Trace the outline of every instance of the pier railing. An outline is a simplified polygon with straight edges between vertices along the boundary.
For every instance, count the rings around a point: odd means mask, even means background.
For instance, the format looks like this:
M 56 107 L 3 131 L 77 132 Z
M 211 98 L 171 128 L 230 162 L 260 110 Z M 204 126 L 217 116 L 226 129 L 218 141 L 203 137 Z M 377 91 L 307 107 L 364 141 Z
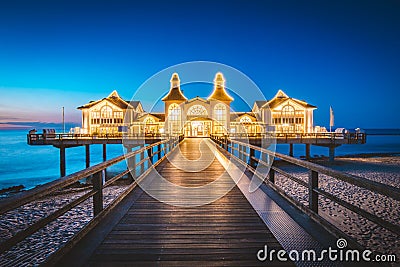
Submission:
M 91 139 L 168 139 L 173 137 L 173 135 L 165 134 L 132 134 L 118 133 L 96 134 L 83 134 L 61 133 L 29 133 L 27 136 L 27 142 L 31 145 L 37 143 L 41 141 L 50 140 L 54 141 L 59 140 L 70 140 Z
M 294 139 L 298 139 L 300 143 L 304 139 L 305 140 L 315 139 L 317 144 L 319 139 L 341 140 L 341 145 L 344 141 L 349 144 L 362 144 L 366 143 L 366 133 L 253 133 L 229 133 L 228 137 L 232 139 L 239 139 L 248 138 L 252 139 L 273 138 L 288 142 Z M 63 140 L 77 140 L 114 139 L 168 139 L 172 136 L 168 134 L 143 134 L 145 133 L 137 134 L 113 133 L 107 134 L 82 134 L 60 133 L 51 133 L 43 134 L 31 133 L 27 135 L 27 141 L 29 145 L 39 144 L 44 141 L 48 140 L 52 141 Z
M 75 244 L 107 214 L 114 207 L 137 186 L 137 181 L 140 181 L 152 169 L 151 166 L 156 166 L 177 146 L 183 137 L 176 137 L 158 142 L 101 163 L 88 168 L 66 176 L 49 183 L 21 193 L 11 197 L 0 200 L 0 215 L 4 216 L 7 212 L 12 211 L 22 206 L 47 197 L 51 198 L 51 194 L 56 193 L 65 188 L 83 179 L 91 177 L 92 181 L 92 185 L 90 190 L 77 198 L 70 201 L 69 203 L 32 223 L 22 230 L 18 231 L 14 236 L 0 243 L 0 254 L 11 248 L 72 209 L 92 197 L 93 199 L 93 214 L 94 216 L 90 222 L 76 234 L 73 237 L 67 244 L 69 247 Z M 117 181 L 130 173 L 134 177 L 133 182 L 129 184 L 127 188 L 106 207 L 103 204 L 103 190 Z M 109 167 L 125 160 L 130 161 L 128 165 L 131 169 L 126 170 L 105 181 L 105 170 Z
M 366 133 L 337 133 L 333 132 L 311 133 L 290 133 L 292 132 L 282 133 L 272 132 L 270 133 L 253 133 L 255 134 L 247 133 L 231 133 L 226 136 L 232 139 L 238 139 L 238 140 L 247 138 L 252 139 L 256 139 L 271 138 L 278 139 L 281 141 L 287 140 L 285 141 L 289 143 L 289 140 L 298 139 L 301 144 L 303 139 L 306 140 L 315 139 L 317 144 L 319 139 L 331 139 L 333 144 L 335 140 L 341 140 L 341 145 L 345 141 L 349 144 L 362 144 L 366 143 Z
M 336 234 L 347 236 L 340 229 L 329 222 L 321 215 L 320 208 L 321 207 L 320 196 L 326 198 L 380 226 L 400 236 L 400 226 L 369 211 L 353 204 L 323 189 L 320 185 L 320 176 L 323 175 L 330 177 L 338 181 L 342 181 L 368 191 L 400 201 L 400 189 L 395 187 L 339 171 L 310 162 L 298 159 L 243 142 L 234 140 L 221 136 L 211 136 L 212 140 L 225 150 L 236 160 L 247 167 L 257 177 L 276 191 L 301 210 Z M 275 176 L 276 172 L 280 174 L 285 178 L 289 179 L 307 190 L 308 194 L 308 205 L 305 205 L 291 196 L 275 183 Z M 274 160 L 267 177 L 256 170 L 258 166 L 269 168 L 271 162 L 275 157 L 285 162 L 304 168 L 308 170 L 308 180 L 306 181 L 277 167 Z M 259 156 L 255 156 L 257 151 Z

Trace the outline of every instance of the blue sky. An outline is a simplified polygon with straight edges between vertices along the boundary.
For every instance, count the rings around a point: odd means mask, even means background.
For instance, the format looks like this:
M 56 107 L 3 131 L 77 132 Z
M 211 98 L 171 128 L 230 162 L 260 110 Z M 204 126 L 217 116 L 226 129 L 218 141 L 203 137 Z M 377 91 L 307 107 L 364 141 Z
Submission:
M 106 96 L 116 88 L 122 97 L 130 99 L 138 87 L 155 73 L 172 65 L 195 60 L 215 61 L 232 66 L 249 76 L 259 87 L 267 98 L 272 98 L 278 89 L 282 89 L 290 96 L 305 100 L 319 108 L 315 111 L 315 125 L 329 126 L 329 105 L 334 106 L 336 126 L 374 128 L 399 128 L 398 101 L 400 94 L 400 1 L 137 1 L 18 1 L 0 1 L 0 121 L 8 123 L 38 121 L 49 122 L 61 122 L 61 107 L 65 105 L 67 121 L 80 123 L 80 112 L 75 108 L 85 103 Z M 192 93 L 189 88 L 184 92 L 190 95 L 208 96 L 210 91 Z M 168 89 L 169 81 L 165 81 L 164 88 Z

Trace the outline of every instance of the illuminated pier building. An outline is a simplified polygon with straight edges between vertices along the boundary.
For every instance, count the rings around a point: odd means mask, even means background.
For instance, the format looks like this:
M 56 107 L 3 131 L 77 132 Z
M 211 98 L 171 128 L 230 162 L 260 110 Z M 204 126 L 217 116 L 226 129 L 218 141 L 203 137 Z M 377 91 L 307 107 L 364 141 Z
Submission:
M 231 104 L 234 100 L 227 92 L 225 88 L 225 80 L 222 73 L 217 73 L 214 80 L 214 87 L 209 97 L 205 98 L 197 97 L 190 99 L 186 98 L 180 88 L 179 74 L 175 73 L 171 76 L 169 93 L 161 99 L 164 103 L 164 113 L 145 112 L 140 101 L 124 101 L 115 90 L 108 97 L 78 107 L 82 112 L 82 133 L 97 134 L 113 134 L 125 132 L 136 134 L 161 134 L 165 133 L 176 134 L 183 134 L 187 137 L 205 137 L 211 134 L 244 133 L 251 135 L 271 131 L 282 133 L 314 133 L 313 118 L 313 111 L 317 108 L 304 101 L 292 98 L 285 94 L 282 90 L 278 91 L 274 97 L 268 101 L 255 101 L 251 111 L 243 112 L 231 112 Z

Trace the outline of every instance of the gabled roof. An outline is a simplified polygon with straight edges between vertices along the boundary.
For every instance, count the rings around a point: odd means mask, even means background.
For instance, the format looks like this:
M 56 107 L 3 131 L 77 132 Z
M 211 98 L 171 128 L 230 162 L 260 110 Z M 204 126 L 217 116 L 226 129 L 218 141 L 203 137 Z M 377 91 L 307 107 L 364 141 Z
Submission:
M 129 103 L 130 103 L 131 106 L 136 110 L 139 105 L 141 105 L 141 102 L 139 101 L 125 101 Z
M 261 108 L 264 104 L 268 102 L 267 100 L 264 100 L 260 101 L 255 101 L 255 105 L 259 108 Z
M 94 101 L 90 101 L 89 103 L 79 107 L 76 109 L 83 109 L 90 108 L 104 100 L 108 101 L 118 107 L 122 109 L 132 108 L 132 106 L 126 101 L 121 98 L 120 97 L 116 91 L 115 89 L 109 96 L 100 100 Z
M 151 116 L 156 118 L 160 120 L 160 122 L 164 122 L 165 120 L 165 114 L 163 113 L 146 113 L 148 112 L 141 114 L 138 118 L 138 119 L 142 119 L 148 116 Z
M 188 100 L 187 103 L 190 103 L 198 100 L 203 102 L 205 103 L 209 103 L 209 101 L 205 99 L 198 96 L 195 96 L 197 97 Z
M 164 122 L 165 120 L 165 114 L 163 113 L 149 113 L 155 117 L 158 117 L 156 118 L 160 119 L 161 122 Z
M 268 108 L 272 109 L 280 105 L 285 102 L 285 101 L 290 100 L 296 103 L 305 108 L 317 108 L 316 106 L 309 104 L 306 102 L 301 100 L 295 99 L 290 97 L 281 90 L 279 89 L 277 93 L 274 97 L 274 98 L 265 103 L 262 107 L 265 108 L 269 107 Z
M 247 115 L 251 117 L 256 118 L 256 115 L 252 112 L 231 112 L 230 117 L 231 121 L 235 120 L 240 117 L 244 115 Z

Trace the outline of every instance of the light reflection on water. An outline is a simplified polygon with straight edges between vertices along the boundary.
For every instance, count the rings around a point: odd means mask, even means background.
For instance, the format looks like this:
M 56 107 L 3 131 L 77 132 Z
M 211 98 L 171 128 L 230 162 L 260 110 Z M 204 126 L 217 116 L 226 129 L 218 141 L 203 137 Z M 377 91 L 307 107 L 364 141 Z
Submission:
M 22 184 L 27 188 L 31 188 L 39 184 L 43 184 L 51 181 L 59 177 L 59 150 L 51 146 L 28 146 L 26 140 L 27 130 L 0 130 L 0 189 L 16 185 Z M 366 145 L 344 145 L 336 149 L 336 155 L 343 155 L 367 153 L 400 153 L 400 136 L 368 136 Z M 67 169 L 67 175 L 85 168 L 85 149 L 84 146 L 66 149 Z M 91 165 L 102 162 L 102 145 L 91 145 Z M 108 159 L 124 154 L 122 145 L 107 145 L 107 155 Z M 328 149 L 323 147 L 311 146 L 311 155 L 328 155 Z M 299 144 L 294 146 L 294 156 L 299 157 L 305 155 L 305 145 Z M 111 172 L 121 171 L 126 169 L 126 163 L 123 161 L 107 169 Z M 287 154 L 289 150 L 289 145 L 277 145 L 277 152 Z

